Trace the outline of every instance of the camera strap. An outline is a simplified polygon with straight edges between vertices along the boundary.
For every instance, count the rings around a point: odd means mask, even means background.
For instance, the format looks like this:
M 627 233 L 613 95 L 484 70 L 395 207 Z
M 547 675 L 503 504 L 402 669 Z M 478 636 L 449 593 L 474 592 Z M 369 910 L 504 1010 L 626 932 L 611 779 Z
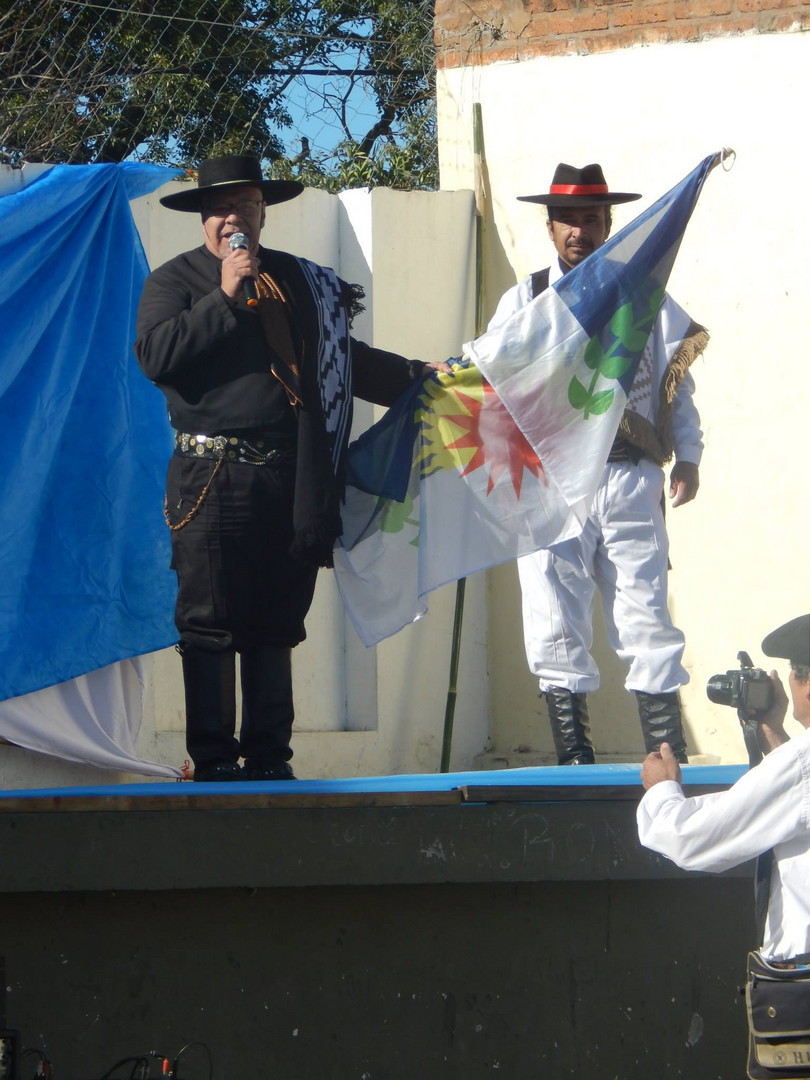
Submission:
M 757 714 L 750 715 L 745 713 L 742 709 L 737 709 L 737 714 L 742 728 L 745 745 L 749 760 L 749 768 L 754 768 L 763 760 L 763 754 L 758 738 L 758 723 Z
M 774 855 L 773 850 L 769 849 L 761 854 L 756 860 L 754 890 L 757 939 L 761 945 L 763 939 L 769 900 L 770 886 Z M 749 759 L 749 770 L 755 767 L 763 760 L 763 754 L 758 737 L 758 715 L 746 715 L 741 708 L 736 711 L 739 718 Z

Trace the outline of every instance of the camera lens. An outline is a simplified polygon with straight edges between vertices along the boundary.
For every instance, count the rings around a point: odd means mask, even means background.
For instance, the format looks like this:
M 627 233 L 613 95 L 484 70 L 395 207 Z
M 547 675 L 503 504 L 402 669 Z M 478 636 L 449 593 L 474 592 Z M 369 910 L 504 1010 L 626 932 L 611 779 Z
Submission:
M 735 698 L 735 688 L 734 681 L 727 675 L 722 675 L 718 674 L 711 677 L 707 684 L 707 697 L 714 703 L 726 705 L 730 705 L 734 704 Z

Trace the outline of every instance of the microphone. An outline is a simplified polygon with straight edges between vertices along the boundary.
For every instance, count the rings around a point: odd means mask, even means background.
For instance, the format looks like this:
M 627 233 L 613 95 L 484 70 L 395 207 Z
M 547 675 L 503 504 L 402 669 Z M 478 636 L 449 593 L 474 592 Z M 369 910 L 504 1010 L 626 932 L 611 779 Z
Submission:
M 243 293 L 246 303 L 250 307 L 254 307 L 258 305 L 258 297 L 255 282 L 251 277 L 243 278 Z M 242 232 L 238 232 L 231 235 L 228 240 L 231 251 L 235 251 L 241 249 L 248 250 L 248 246 L 247 237 Z

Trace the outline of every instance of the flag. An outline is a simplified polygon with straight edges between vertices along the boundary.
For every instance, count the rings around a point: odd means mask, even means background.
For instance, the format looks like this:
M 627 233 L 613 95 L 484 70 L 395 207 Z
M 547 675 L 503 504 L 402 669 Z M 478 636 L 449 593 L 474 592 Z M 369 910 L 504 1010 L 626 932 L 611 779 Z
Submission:
M 0 700 L 37 691 L 124 659 L 167 646 L 177 638 L 171 621 L 176 584 L 170 569 L 169 537 L 161 516 L 166 461 L 172 449 L 163 396 L 141 375 L 132 351 L 137 303 L 149 269 L 128 202 L 148 193 L 175 176 L 178 170 L 129 162 L 121 165 L 55 166 L 20 191 L 0 197 L 0 320 L 4 329 L 0 370 L 0 424 L 8 459 L 0 483 Z
M 641 356 L 664 300 L 666 285 L 685 229 L 706 178 L 720 156 L 712 155 L 651 207 L 497 329 L 467 344 L 451 374 L 435 373 L 403 397 L 349 449 L 349 481 L 343 515 L 344 533 L 335 552 L 335 572 L 346 609 L 362 641 L 369 646 L 391 635 L 426 613 L 428 593 L 442 585 L 579 534 L 600 480 Z

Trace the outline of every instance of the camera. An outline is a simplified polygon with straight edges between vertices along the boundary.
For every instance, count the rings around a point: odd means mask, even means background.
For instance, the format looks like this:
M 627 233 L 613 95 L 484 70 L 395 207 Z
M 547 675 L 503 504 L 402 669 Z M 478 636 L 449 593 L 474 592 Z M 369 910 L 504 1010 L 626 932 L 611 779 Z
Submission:
M 739 651 L 740 669 L 712 676 L 707 683 L 707 695 L 712 702 L 730 706 L 747 713 L 766 712 L 773 700 L 773 688 L 769 675 L 762 669 L 754 667 L 750 658 L 746 652 Z

